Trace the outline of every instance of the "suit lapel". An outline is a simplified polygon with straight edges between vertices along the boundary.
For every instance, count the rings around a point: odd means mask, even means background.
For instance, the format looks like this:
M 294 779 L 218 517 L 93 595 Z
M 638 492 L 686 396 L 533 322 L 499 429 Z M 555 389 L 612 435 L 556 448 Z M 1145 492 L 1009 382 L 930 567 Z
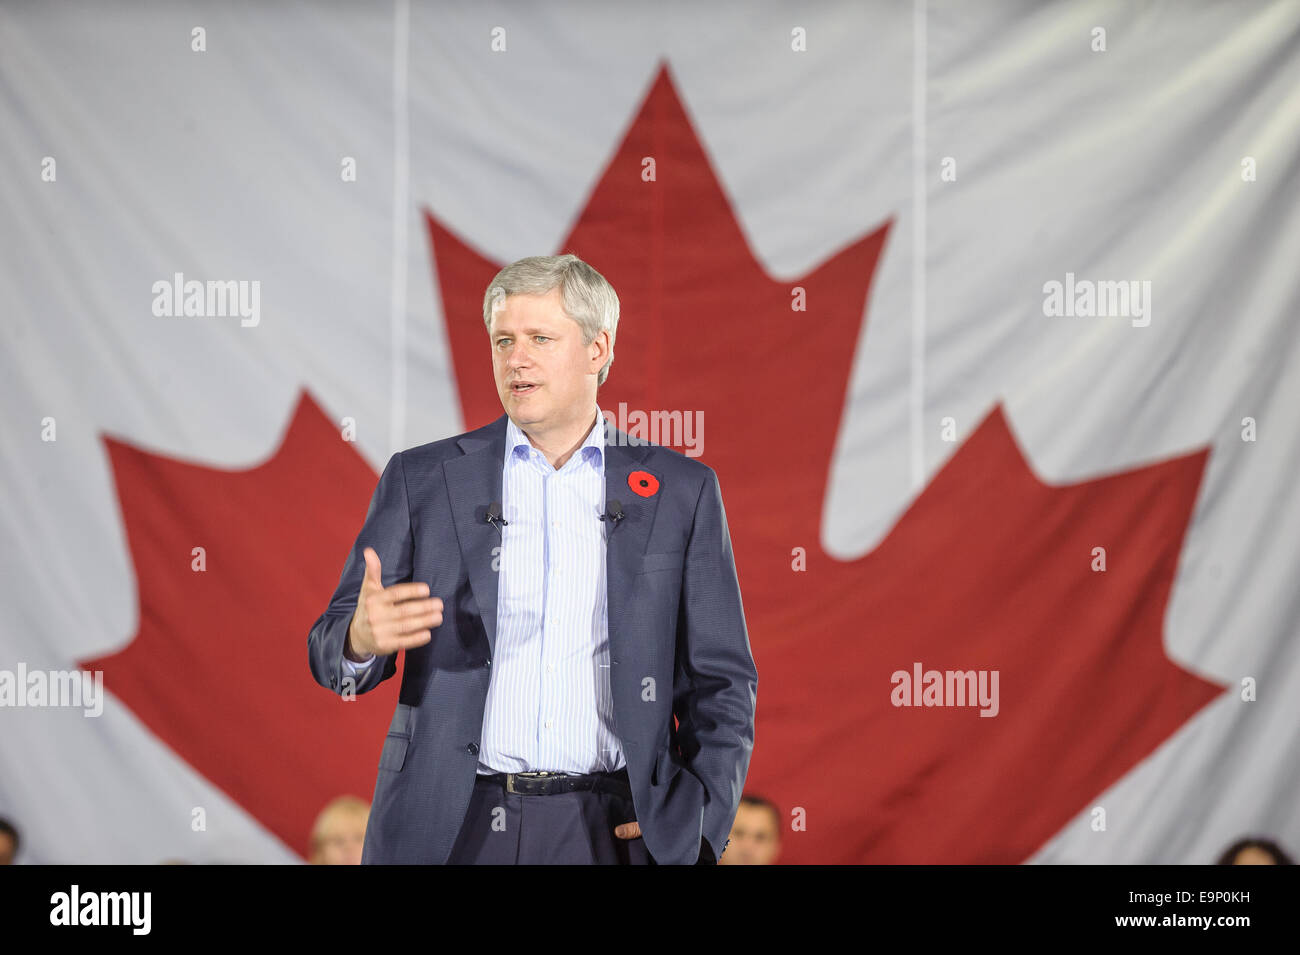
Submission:
M 607 425 L 605 455 L 606 513 L 611 501 L 618 500 L 622 506 L 625 517 L 616 523 L 607 520 L 607 615 L 610 646 L 616 659 L 622 654 L 621 632 L 628 596 L 641 567 L 662 490 L 646 498 L 632 490 L 628 478 L 636 471 L 644 471 L 653 475 L 662 485 L 663 475 L 656 470 L 645 467 L 643 462 L 650 452 L 649 444 L 639 443 L 617 428 Z
M 447 460 L 443 465 L 457 539 L 474 597 L 482 618 L 492 656 L 495 652 L 498 594 L 500 551 L 492 552 L 501 545 L 502 533 L 485 519 L 489 504 L 502 501 L 502 486 L 505 445 L 506 419 L 504 413 L 497 421 L 460 439 L 458 445 L 464 453 L 460 457 Z

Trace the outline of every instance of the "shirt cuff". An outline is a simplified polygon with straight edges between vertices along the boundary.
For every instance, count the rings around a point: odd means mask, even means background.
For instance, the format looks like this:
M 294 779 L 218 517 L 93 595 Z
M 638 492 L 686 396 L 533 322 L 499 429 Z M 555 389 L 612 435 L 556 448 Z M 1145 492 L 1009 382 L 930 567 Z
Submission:
M 343 661 L 344 665 L 350 673 L 354 675 L 361 671 L 366 670 L 376 657 L 372 655 L 362 661 L 355 662 L 344 656 Z

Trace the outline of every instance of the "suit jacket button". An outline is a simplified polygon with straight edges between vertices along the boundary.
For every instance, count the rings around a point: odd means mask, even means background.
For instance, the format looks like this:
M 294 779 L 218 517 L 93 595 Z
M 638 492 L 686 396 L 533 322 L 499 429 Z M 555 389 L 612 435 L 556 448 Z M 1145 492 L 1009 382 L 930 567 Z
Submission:
M 471 755 L 477 755 L 478 751 L 478 747 L 476 743 L 470 742 L 466 748 L 466 752 Z
M 483 666 L 486 667 L 490 667 L 491 665 L 491 660 L 486 658 L 483 661 Z

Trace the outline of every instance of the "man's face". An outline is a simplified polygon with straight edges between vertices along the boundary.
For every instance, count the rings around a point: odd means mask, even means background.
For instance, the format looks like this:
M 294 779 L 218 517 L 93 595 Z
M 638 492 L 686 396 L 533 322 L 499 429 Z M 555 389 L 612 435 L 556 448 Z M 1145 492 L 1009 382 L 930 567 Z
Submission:
M 327 865 L 360 865 L 363 853 L 365 833 L 368 819 L 366 815 L 350 811 L 333 813 L 322 824 L 318 843 L 312 859 L 312 863 Z
M 1257 847 L 1248 847 L 1239 851 L 1235 856 L 1232 865 L 1271 865 L 1276 864 L 1272 855 Z
M 773 863 L 779 851 L 779 836 L 776 820 L 771 810 L 766 807 L 740 803 L 730 834 L 730 842 L 719 860 L 720 864 L 745 865 L 761 865 Z
M 490 339 L 498 394 L 506 412 L 520 429 L 540 433 L 569 426 L 592 411 L 596 389 L 596 376 L 608 357 L 608 333 L 602 331 L 590 345 L 584 345 L 580 326 L 564 313 L 559 287 L 544 295 L 512 295 L 495 311 Z M 516 383 L 531 383 L 529 388 L 516 388 Z

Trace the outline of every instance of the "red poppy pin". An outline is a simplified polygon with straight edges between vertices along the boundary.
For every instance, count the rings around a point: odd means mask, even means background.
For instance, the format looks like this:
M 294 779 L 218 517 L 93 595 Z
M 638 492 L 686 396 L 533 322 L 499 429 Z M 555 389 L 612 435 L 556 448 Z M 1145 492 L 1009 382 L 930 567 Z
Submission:
M 629 487 L 635 493 L 642 497 L 650 497 L 657 493 L 659 486 L 659 481 L 655 476 L 645 471 L 638 470 L 630 473 L 628 480 Z

